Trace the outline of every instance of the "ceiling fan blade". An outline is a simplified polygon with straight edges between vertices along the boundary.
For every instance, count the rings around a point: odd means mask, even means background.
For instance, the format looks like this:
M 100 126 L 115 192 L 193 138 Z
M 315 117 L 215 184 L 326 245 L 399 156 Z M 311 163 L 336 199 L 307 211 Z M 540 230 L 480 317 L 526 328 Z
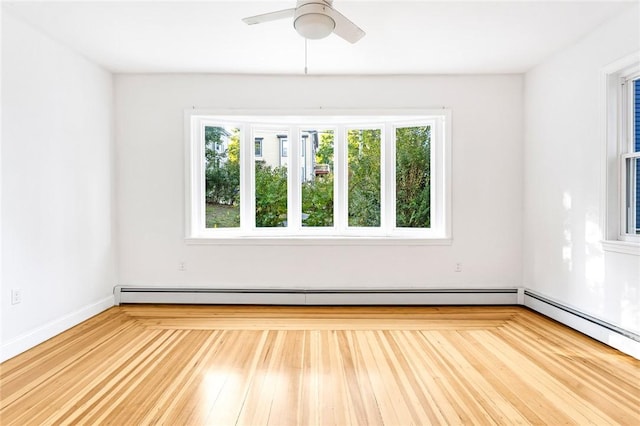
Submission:
M 242 19 L 242 21 L 249 25 L 251 25 L 265 22 L 294 17 L 295 8 L 290 8 L 292 9 L 287 9 L 268 13 L 249 17 Z
M 335 9 L 329 9 L 331 17 L 335 20 L 335 28 L 333 32 L 340 37 L 351 43 L 355 43 L 363 37 L 366 33 L 360 28 Z

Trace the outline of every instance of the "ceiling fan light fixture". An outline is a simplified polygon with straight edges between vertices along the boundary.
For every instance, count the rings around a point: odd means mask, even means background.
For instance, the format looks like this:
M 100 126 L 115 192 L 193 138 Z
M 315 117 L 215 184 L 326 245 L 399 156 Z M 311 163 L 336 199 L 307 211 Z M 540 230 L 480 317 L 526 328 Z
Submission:
M 297 0 L 295 8 L 292 8 L 243 18 L 243 22 L 250 25 L 282 19 L 293 18 L 293 24 L 294 28 L 300 35 L 306 39 L 322 39 L 333 33 L 337 36 L 353 44 L 359 40 L 365 35 L 364 31 L 339 12 L 332 7 L 333 0 Z
M 334 31 L 335 27 L 335 21 L 328 15 L 320 13 L 307 13 L 297 17 L 294 22 L 294 27 L 301 36 L 307 39 L 321 39 L 326 37 Z

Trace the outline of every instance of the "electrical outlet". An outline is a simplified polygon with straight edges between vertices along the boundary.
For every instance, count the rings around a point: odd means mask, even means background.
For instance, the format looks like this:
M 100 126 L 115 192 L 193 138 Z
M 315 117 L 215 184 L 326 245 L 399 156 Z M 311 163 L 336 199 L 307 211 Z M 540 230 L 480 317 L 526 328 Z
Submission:
M 21 303 L 22 299 L 22 293 L 20 289 L 12 289 L 11 292 L 11 304 L 13 304 L 13 305 Z
M 178 270 L 181 271 L 186 271 L 186 263 L 184 262 L 179 262 L 178 266 Z
M 462 272 L 462 265 L 461 263 L 457 263 L 456 262 L 454 271 L 457 272 Z

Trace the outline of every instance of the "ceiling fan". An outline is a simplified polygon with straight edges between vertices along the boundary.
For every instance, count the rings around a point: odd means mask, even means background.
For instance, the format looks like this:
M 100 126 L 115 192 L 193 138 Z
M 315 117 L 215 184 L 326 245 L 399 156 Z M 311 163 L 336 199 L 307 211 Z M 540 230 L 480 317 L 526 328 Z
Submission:
M 365 35 L 364 31 L 331 6 L 334 0 L 298 0 L 295 8 L 287 9 L 249 17 L 242 19 L 246 24 L 250 25 L 287 18 L 293 18 L 293 25 L 297 32 L 303 37 L 307 39 L 321 39 L 333 33 L 346 40 L 351 43 L 355 43 Z

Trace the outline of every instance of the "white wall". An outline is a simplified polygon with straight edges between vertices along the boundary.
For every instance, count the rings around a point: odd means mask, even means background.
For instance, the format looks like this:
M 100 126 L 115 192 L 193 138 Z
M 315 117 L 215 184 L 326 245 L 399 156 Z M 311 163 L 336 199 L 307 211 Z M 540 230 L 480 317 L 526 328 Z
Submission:
M 632 331 L 640 332 L 640 256 L 602 251 L 601 240 L 604 236 L 602 204 L 603 195 L 602 169 L 604 165 L 602 67 L 640 49 L 640 13 L 636 4 L 573 46 L 559 53 L 525 75 L 525 112 L 524 187 L 525 195 L 524 212 L 524 286 L 599 318 Z
M 119 75 L 115 77 L 118 196 L 119 285 L 195 286 L 268 288 L 273 287 L 305 288 L 412 287 L 516 287 L 521 284 L 523 85 L 522 76 L 409 76 L 363 77 L 176 75 Z M 184 109 L 193 108 L 315 108 L 320 107 L 367 108 L 448 107 L 453 113 L 453 244 L 449 246 L 195 246 L 184 243 Z M 462 262 L 463 272 L 454 272 L 455 262 Z M 186 271 L 178 272 L 178 263 L 185 261 Z
M 112 293 L 116 280 L 113 216 L 113 80 L 110 74 L 28 26 L 4 11 L 2 18 L 2 251 L 1 360 L 8 358 L 71 326 L 113 304 Z M 10 305 L 10 292 L 14 287 L 22 290 L 22 304 Z

